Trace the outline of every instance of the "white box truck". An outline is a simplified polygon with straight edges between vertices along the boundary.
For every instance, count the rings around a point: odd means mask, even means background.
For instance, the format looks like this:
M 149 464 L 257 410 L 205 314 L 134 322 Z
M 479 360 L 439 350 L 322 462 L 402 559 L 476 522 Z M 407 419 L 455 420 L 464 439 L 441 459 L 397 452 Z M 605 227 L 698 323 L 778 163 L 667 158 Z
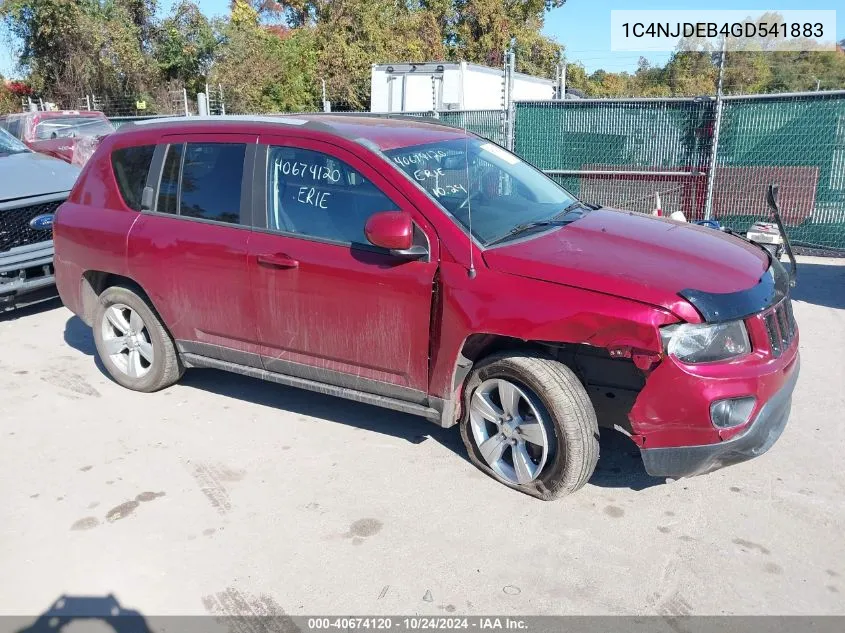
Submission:
M 378 113 L 398 112 L 426 112 L 434 110 L 474 110 L 501 109 L 503 105 L 504 75 L 503 70 L 465 62 L 454 63 L 436 62 L 416 63 L 374 64 L 371 70 L 371 98 L 370 111 Z M 521 101 L 554 99 L 555 94 L 555 81 L 520 73 L 514 73 L 513 100 Z

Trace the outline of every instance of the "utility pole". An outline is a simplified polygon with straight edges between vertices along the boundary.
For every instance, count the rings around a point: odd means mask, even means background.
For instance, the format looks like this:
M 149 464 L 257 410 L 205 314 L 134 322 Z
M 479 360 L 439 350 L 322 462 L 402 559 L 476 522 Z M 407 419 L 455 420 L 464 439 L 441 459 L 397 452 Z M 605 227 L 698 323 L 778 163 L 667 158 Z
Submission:
M 723 85 L 726 59 L 727 37 L 723 37 L 720 59 L 718 81 L 717 85 L 716 104 L 713 138 L 711 146 L 711 154 L 709 168 L 707 176 L 707 186 L 704 219 L 711 219 L 712 213 L 713 192 L 721 123 L 722 118 L 723 100 Z

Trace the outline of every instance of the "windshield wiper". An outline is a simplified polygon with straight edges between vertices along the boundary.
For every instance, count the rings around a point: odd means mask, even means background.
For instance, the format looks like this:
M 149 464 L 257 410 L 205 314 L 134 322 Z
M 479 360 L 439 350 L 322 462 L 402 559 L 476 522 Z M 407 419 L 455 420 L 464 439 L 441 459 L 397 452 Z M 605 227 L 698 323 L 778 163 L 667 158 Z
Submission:
M 503 235 L 487 243 L 487 247 L 501 242 L 518 235 L 539 227 L 554 226 L 565 226 L 571 222 L 564 220 L 542 220 L 523 223 L 516 226 Z
M 586 207 L 580 200 L 576 200 L 565 207 L 556 217 L 561 217 L 573 210 L 580 207 Z

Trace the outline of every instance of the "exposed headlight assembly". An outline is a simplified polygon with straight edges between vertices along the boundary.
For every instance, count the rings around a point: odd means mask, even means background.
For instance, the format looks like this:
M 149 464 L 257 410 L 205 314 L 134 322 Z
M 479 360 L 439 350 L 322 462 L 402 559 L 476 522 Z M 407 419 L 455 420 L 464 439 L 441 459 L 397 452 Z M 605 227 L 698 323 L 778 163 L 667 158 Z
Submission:
M 711 324 L 690 324 L 686 323 L 667 326 L 661 329 L 661 336 L 664 350 L 682 362 L 691 364 L 721 361 L 741 356 L 752 351 L 744 321 L 739 320 L 730 322 Z

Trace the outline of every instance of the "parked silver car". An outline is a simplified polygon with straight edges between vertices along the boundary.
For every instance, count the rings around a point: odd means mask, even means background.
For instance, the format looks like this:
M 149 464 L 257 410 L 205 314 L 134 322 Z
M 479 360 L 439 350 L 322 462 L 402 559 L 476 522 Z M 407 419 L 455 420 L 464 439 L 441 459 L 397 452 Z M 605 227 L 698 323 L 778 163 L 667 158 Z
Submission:
M 52 221 L 56 209 L 68 196 L 80 171 L 78 167 L 48 156 L 33 152 L 6 131 L 0 128 L 0 312 L 56 296 L 53 267 Z

